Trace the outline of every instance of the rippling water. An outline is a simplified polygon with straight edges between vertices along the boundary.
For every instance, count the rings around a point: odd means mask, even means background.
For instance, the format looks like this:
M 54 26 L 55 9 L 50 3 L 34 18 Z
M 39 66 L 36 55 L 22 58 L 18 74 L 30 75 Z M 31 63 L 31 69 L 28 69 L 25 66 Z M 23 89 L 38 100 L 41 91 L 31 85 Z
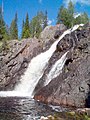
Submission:
M 62 107 L 57 107 L 49 106 L 34 100 L 29 98 L 22 98 L 12 97 L 2 98 L 1 96 L 0 101 L 0 120 L 39 120 L 41 116 L 45 116 L 52 115 L 55 113 L 54 107 L 57 110 L 64 110 L 60 108 Z

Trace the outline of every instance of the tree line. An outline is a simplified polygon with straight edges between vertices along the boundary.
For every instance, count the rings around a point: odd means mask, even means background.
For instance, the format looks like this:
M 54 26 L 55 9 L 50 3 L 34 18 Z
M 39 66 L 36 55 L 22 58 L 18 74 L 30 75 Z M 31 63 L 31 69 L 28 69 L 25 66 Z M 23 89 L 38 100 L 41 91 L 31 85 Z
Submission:
M 85 24 L 89 22 L 89 18 L 86 12 L 80 13 L 82 14 L 76 14 L 75 16 L 75 7 L 73 3 L 72 2 L 71 0 L 68 4 L 68 7 L 66 8 L 63 6 L 61 6 L 58 12 L 57 19 L 57 24 L 62 23 L 68 28 L 69 28 L 75 25 L 76 24 L 80 24 L 81 23 Z
M 21 36 L 22 40 L 24 38 L 34 37 L 38 38 L 41 32 L 48 24 L 47 10 L 44 14 L 41 10 L 40 12 L 38 12 L 36 16 L 32 18 L 32 19 L 29 23 L 29 16 L 27 12 L 26 16 L 25 21 L 23 19 L 22 24 L 22 31 Z M 17 13 L 16 13 L 14 18 L 11 23 L 10 27 L 8 27 L 5 23 L 2 11 L 2 9 L 0 6 L 0 41 L 5 40 L 9 40 L 18 39 L 18 18 Z
M 34 37 L 38 38 L 41 32 L 48 24 L 48 18 L 47 11 L 45 11 L 45 13 L 41 11 L 37 12 L 37 15 L 33 17 L 31 21 L 29 21 L 29 16 L 27 12 L 25 20 L 22 21 L 22 29 L 21 36 L 22 40 L 24 38 Z M 76 16 L 75 13 L 75 11 L 74 4 L 70 1 L 67 8 L 66 8 L 63 6 L 60 7 L 59 11 L 58 11 L 56 24 L 60 24 L 62 23 L 68 28 L 69 28 L 75 25 L 76 24 L 84 23 L 85 24 L 89 22 L 89 18 L 86 12 L 82 13 L 81 14 Z M 10 40 L 17 39 L 18 39 L 18 17 L 17 13 L 16 13 L 14 18 L 11 23 L 10 27 L 8 27 L 5 23 L 2 11 L 2 9 L 0 6 L 0 41 Z

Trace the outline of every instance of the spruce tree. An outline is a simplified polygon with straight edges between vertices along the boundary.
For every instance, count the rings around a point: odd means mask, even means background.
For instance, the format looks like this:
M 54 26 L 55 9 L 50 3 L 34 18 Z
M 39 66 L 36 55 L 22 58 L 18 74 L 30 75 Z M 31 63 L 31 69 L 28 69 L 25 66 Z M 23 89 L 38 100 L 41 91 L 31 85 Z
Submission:
M 48 20 L 47 11 L 45 11 L 44 20 L 43 30 L 48 24 Z
M 57 18 L 57 24 L 62 23 L 66 26 L 68 27 L 66 28 L 69 28 L 73 26 L 74 22 L 74 16 L 73 18 L 74 10 L 74 6 L 72 2 L 70 1 L 68 5 L 68 8 L 64 8 L 64 6 L 61 6 L 58 13 Z
M 67 8 L 66 8 L 62 6 L 60 7 L 57 17 L 57 24 L 62 23 L 68 28 L 72 27 L 73 25 L 82 23 L 85 24 L 89 22 L 89 19 L 87 14 L 85 13 L 83 13 L 79 16 L 75 18 L 74 17 L 75 9 L 74 8 L 74 4 L 70 1 Z
M 6 33 L 6 28 L 5 23 L 3 18 L 2 7 L 0 7 L 0 41 L 2 41 L 3 40 Z
M 63 21 L 63 15 L 62 17 L 63 14 L 64 6 L 61 6 L 58 12 L 57 19 L 57 24 L 64 22 Z
M 23 19 L 22 25 L 22 29 L 21 38 L 24 38 L 24 29 L 25 23 Z
M 40 34 L 43 29 L 44 21 L 44 15 L 41 11 L 39 12 L 38 12 L 36 16 L 31 20 L 30 25 L 30 31 L 31 37 L 37 37 L 38 38 Z
M 14 20 L 12 20 L 10 28 L 10 38 L 13 39 L 18 39 L 18 31 L 17 18 L 17 14 L 16 12 Z
M 73 17 L 74 13 L 74 6 L 72 2 L 70 1 L 68 5 L 68 27 L 72 27 L 74 24 L 74 15 Z
M 89 18 L 86 12 L 84 12 L 81 17 L 82 20 L 80 21 L 84 24 L 85 24 L 89 22 Z
M 75 18 L 74 23 L 74 24 L 78 24 L 82 23 L 85 24 L 89 22 L 89 18 L 87 14 L 88 13 L 83 12 L 85 13 L 83 13 L 77 17 Z
M 23 20 L 22 31 L 22 38 L 29 38 L 30 36 L 30 32 L 29 21 L 29 17 L 27 12 L 25 23 Z

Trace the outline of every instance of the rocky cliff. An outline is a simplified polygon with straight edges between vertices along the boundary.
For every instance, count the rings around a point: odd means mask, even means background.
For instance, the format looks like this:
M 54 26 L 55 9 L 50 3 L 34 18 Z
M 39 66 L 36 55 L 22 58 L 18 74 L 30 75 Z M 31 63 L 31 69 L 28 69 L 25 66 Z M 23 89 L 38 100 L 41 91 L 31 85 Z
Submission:
M 36 56 L 42 52 L 47 50 L 55 40 L 54 37 L 54 33 L 55 35 L 56 30 L 64 30 L 65 28 L 65 26 L 63 25 L 57 25 L 55 26 L 47 26 L 43 32 L 41 34 L 39 39 L 32 38 L 24 39 L 20 41 L 16 40 L 12 40 L 8 42 L 8 45 L 7 43 L 9 49 L 7 50 L 9 51 L 7 51 L 3 49 L 0 53 L 0 90 L 13 90 L 16 84 L 18 84 L 19 81 L 21 77 L 21 75 L 23 75 L 27 68 L 29 63 L 30 62 L 32 58 Z
M 0 90 L 13 90 L 15 85 L 18 84 L 19 81 L 22 74 L 24 74 L 25 71 L 31 59 L 42 51 L 42 46 L 41 42 L 40 42 L 36 39 L 32 38 L 34 39 L 25 39 L 21 41 L 15 40 L 11 40 L 13 41 L 8 42 L 9 50 L 7 51 L 3 50 L 0 54 Z
M 43 102 L 47 103 L 63 105 L 70 106 L 81 107 L 85 107 L 87 104 L 89 107 L 89 102 L 90 80 L 90 25 L 86 25 L 82 28 L 79 28 L 78 30 L 74 32 L 69 35 L 67 35 L 58 43 L 56 52 L 53 55 L 50 61 L 49 62 L 48 68 L 46 70 L 43 76 L 40 80 L 36 88 L 36 93 L 34 98 Z M 42 87 L 47 77 L 52 65 L 55 64 L 56 61 L 61 58 L 62 54 L 63 54 L 67 51 L 69 51 L 67 55 L 67 59 L 68 58 L 65 64 L 62 72 L 47 85 L 43 87 Z M 59 32 L 60 31 L 56 32 L 55 38 L 57 38 L 59 33 Z

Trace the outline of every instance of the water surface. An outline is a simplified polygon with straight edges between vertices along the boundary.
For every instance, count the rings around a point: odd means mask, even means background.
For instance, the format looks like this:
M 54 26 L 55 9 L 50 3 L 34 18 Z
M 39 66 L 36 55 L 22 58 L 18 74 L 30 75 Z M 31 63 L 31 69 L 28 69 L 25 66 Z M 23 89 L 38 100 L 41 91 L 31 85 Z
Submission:
M 56 111 L 59 110 L 65 110 L 62 108 L 57 106 L 57 108 L 56 106 L 54 111 L 54 107 L 50 105 L 46 105 L 42 103 L 41 103 L 38 101 L 36 101 L 30 98 L 26 98 L 14 97 L 1 97 L 0 100 L 0 120 L 39 120 L 41 116 L 46 116 L 55 114 L 55 109 Z

